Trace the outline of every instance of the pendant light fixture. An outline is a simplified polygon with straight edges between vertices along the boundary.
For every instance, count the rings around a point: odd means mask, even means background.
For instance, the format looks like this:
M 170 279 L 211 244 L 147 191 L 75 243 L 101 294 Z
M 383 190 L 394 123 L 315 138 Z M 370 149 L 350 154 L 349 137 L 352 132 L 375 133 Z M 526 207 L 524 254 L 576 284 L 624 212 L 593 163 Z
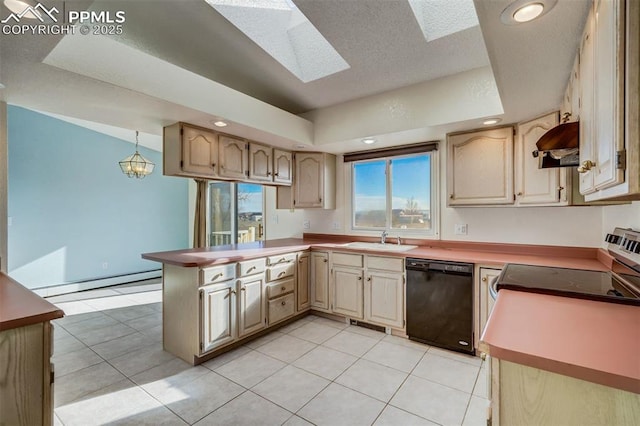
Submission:
M 154 163 L 140 155 L 138 151 L 138 131 L 136 131 L 136 150 L 134 154 L 125 158 L 121 161 L 119 163 L 122 172 L 132 179 L 134 177 L 140 179 L 152 173 L 155 165 Z

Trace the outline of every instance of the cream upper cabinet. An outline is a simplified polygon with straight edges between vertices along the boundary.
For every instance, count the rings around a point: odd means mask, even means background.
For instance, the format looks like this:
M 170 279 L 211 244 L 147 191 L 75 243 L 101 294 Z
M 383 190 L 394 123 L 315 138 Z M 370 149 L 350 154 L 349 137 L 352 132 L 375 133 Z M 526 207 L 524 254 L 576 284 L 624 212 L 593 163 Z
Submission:
M 358 269 L 339 266 L 333 266 L 333 277 L 332 284 L 333 294 L 332 311 L 352 318 L 363 318 L 363 273 L 362 269 Z
M 278 184 L 291 185 L 293 180 L 293 158 L 291 152 L 273 148 L 273 182 Z
M 260 330 L 266 326 L 265 320 L 266 316 L 265 311 L 265 283 L 264 274 L 257 275 L 244 278 L 238 280 L 238 324 L 238 337 L 242 337 L 253 332 Z
M 296 292 L 297 306 L 296 310 L 299 312 L 306 310 L 310 308 L 310 291 L 309 287 L 310 261 L 309 253 L 303 253 L 298 256 L 297 271 L 296 275 L 297 279 L 296 284 Z
M 249 144 L 249 179 L 253 181 L 262 182 L 270 182 L 273 180 L 272 173 L 272 147 L 251 142 Z
M 330 311 L 329 298 L 329 256 L 328 252 L 315 252 L 311 252 L 311 274 L 310 297 L 310 304 L 312 308 L 328 312 Z
M 248 145 L 246 141 L 225 135 L 219 135 L 219 176 L 232 179 L 247 179 L 249 169 L 248 162 Z
M 202 332 L 200 348 L 200 352 L 204 353 L 221 346 L 223 346 L 235 340 L 237 336 L 236 323 L 236 284 L 233 279 L 224 283 L 207 286 L 200 288 L 201 296 L 201 318 Z
M 448 135 L 447 206 L 456 206 L 494 204 L 513 204 L 514 200 L 513 181 L 513 127 L 508 127 L 453 134 Z
M 295 154 L 295 171 L 293 208 L 318 208 L 331 209 L 335 208 L 335 186 L 336 160 L 334 155 L 325 153 L 305 153 L 299 152 Z
M 173 176 L 185 176 L 216 177 L 218 164 L 218 134 L 207 129 L 182 123 L 178 123 L 164 128 L 163 143 L 164 157 L 163 174 Z
M 580 119 L 580 192 L 585 195 L 585 201 L 591 201 L 608 199 L 633 200 L 640 199 L 640 144 L 638 140 L 640 115 L 638 102 L 640 77 L 638 72 L 640 33 L 640 4 L 636 1 L 610 0 L 596 0 L 587 20 L 579 54 L 581 102 Z
M 536 143 L 541 136 L 549 130 L 559 124 L 558 112 L 554 112 L 527 122 L 519 123 L 517 129 L 515 146 L 516 205 L 520 206 L 533 205 L 554 205 L 567 204 L 567 193 L 569 189 L 567 183 L 567 176 L 569 168 L 550 168 L 542 169 L 538 167 L 539 160 L 532 156 L 532 152 L 537 150 Z

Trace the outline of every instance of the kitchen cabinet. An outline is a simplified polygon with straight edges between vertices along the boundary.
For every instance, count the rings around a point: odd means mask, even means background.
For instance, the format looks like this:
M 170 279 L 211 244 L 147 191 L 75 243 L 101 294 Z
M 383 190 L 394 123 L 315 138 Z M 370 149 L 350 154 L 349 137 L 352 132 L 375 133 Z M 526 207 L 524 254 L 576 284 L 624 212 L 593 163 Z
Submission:
M 287 185 L 291 185 L 293 181 L 293 154 L 289 151 L 273 148 L 273 182 L 277 184 Z
M 219 137 L 219 176 L 224 178 L 244 180 L 248 178 L 249 171 L 248 158 L 248 144 L 245 140 L 221 134 Z
M 512 126 L 492 129 L 450 134 L 447 137 L 448 151 L 447 184 L 447 206 L 453 206 L 513 204 L 514 200 L 513 183 L 513 167 L 514 161 L 513 142 L 514 130 Z
M 236 284 L 234 280 L 230 280 L 223 283 L 205 286 L 200 289 L 200 295 L 201 305 L 200 309 L 201 315 L 202 334 L 200 344 L 199 353 L 202 354 L 232 342 L 237 338 L 236 319 Z
M 273 179 L 272 174 L 272 159 L 273 155 L 272 153 L 273 149 L 268 146 L 252 142 L 249 142 L 249 179 L 258 182 L 272 182 Z
M 330 275 L 329 262 L 329 253 L 324 251 L 312 251 L 310 256 L 311 264 L 310 303 L 312 309 L 326 312 L 330 312 L 329 295 L 329 279 Z
M 293 187 L 293 208 L 312 208 L 335 209 L 335 191 L 336 157 L 331 154 L 314 152 L 316 153 L 297 152 L 294 156 L 295 171 Z
M 610 1 L 596 0 L 587 20 L 579 52 L 580 72 L 580 168 L 580 191 L 587 201 L 607 199 L 628 200 L 640 199 L 640 180 L 639 105 L 638 101 L 639 95 L 638 56 L 640 9 L 638 2 L 617 0 Z
M 541 136 L 549 130 L 559 124 L 559 112 L 554 112 L 529 121 L 520 123 L 517 126 L 515 149 L 515 176 L 516 206 L 523 206 L 534 205 L 539 206 L 568 205 L 568 193 L 571 189 L 568 183 L 568 174 L 571 168 L 551 168 L 539 169 L 538 164 L 538 158 L 534 158 L 531 153 L 537 149 L 536 143 Z
M 265 314 L 265 282 L 264 273 L 256 275 L 239 279 L 237 283 L 238 287 L 239 302 L 238 309 L 238 337 L 242 337 L 266 327 Z
M 296 283 L 296 312 L 302 312 L 308 310 L 310 307 L 310 290 L 309 286 L 310 282 L 309 280 L 310 270 L 310 256 L 308 252 L 298 254 L 297 272 L 296 275 L 297 278 Z
M 360 254 L 332 252 L 330 292 L 332 296 L 331 311 L 351 318 L 364 319 L 364 285 L 363 281 L 364 271 L 364 256 Z
M 171 176 L 214 178 L 218 176 L 218 134 L 211 130 L 183 123 L 178 123 L 164 128 L 163 141 L 163 174 Z
M 476 345 L 476 349 L 478 349 L 478 342 L 479 342 L 494 304 L 494 301 L 490 293 L 489 288 L 494 278 L 500 274 L 501 268 L 476 266 L 476 282 L 475 286 L 476 290 L 474 293 L 478 295 L 478 300 L 474 303 L 477 307 L 477 314 L 475 320 L 475 335 L 478 337 L 475 339 Z
M 296 308 L 295 291 L 296 287 L 295 276 L 297 265 L 297 253 L 289 253 L 282 255 L 267 257 L 267 263 L 268 267 L 267 272 L 268 324 L 271 325 L 293 316 L 296 312 Z
M 368 254 L 365 258 L 366 264 L 364 298 L 364 321 L 387 327 L 391 327 L 400 329 L 404 328 L 405 319 L 404 310 L 405 285 L 404 262 L 403 258 L 372 256 Z
M 503 360 L 492 358 L 493 381 L 492 402 L 492 424 L 532 426 L 544 424 L 555 425 L 634 425 L 640 423 L 640 396 L 634 393 L 515 363 Z

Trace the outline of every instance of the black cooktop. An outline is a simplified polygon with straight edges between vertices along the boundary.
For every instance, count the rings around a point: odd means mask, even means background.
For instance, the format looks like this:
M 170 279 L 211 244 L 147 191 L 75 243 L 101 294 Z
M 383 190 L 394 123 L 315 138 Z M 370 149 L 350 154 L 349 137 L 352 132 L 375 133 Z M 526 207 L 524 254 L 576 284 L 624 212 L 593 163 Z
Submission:
M 635 305 L 640 306 L 640 296 L 622 283 L 617 277 L 608 272 L 591 271 L 551 267 L 514 264 L 507 264 L 497 279 L 496 290 L 507 289 L 587 299 Z

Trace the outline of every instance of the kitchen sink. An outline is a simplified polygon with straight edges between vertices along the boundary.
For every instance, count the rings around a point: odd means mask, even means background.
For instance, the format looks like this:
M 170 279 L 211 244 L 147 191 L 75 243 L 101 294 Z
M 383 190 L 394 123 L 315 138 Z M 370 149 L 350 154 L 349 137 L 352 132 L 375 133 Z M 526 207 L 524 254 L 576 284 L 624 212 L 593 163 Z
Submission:
M 400 245 L 392 243 L 388 243 L 382 244 L 383 243 L 363 242 L 354 242 L 341 245 L 344 247 L 366 250 L 386 251 L 395 252 L 402 252 L 407 251 L 413 249 L 417 247 L 416 245 Z

